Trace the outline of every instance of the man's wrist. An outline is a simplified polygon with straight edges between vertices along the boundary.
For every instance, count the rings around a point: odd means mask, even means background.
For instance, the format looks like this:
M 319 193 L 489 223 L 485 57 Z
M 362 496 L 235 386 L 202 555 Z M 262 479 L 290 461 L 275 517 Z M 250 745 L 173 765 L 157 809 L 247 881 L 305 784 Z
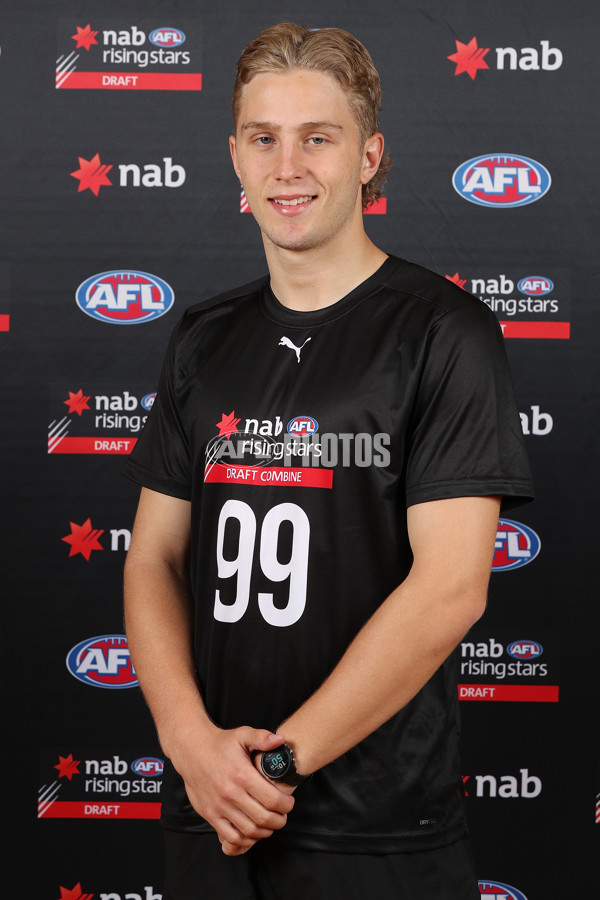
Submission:
M 261 754 L 259 762 L 260 770 L 264 776 L 275 783 L 283 784 L 293 787 L 300 785 L 310 777 L 310 773 L 305 774 L 298 771 L 294 752 L 290 744 L 284 743 L 270 751 L 266 751 Z

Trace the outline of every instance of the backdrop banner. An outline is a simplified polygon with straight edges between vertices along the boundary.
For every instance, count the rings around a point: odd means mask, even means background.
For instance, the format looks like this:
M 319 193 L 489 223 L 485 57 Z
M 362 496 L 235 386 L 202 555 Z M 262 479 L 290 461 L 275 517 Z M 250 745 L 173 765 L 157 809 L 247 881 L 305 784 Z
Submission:
M 3 793 L 10 833 L 6 868 L 13 895 L 45 900 L 160 900 L 162 879 L 159 817 L 163 758 L 131 664 L 122 622 L 122 575 L 139 489 L 120 474 L 151 410 L 168 335 L 187 306 L 266 273 L 261 237 L 231 166 L 227 143 L 231 128 L 230 100 L 236 60 L 245 44 L 277 20 L 346 28 L 366 44 L 383 79 L 381 126 L 394 163 L 381 201 L 367 211 L 366 230 L 380 248 L 432 269 L 472 293 L 495 312 L 502 326 L 539 499 L 499 521 L 487 612 L 461 644 L 462 774 L 482 896 L 506 900 L 545 900 L 596 896 L 600 806 L 597 648 L 600 617 L 595 563 L 598 498 L 599 185 L 600 11 L 592 2 L 391 0 L 307 2 L 191 2 L 25 0 L 5 6 L 0 34 L 0 305 L 4 609 L 2 690 L 6 722 Z

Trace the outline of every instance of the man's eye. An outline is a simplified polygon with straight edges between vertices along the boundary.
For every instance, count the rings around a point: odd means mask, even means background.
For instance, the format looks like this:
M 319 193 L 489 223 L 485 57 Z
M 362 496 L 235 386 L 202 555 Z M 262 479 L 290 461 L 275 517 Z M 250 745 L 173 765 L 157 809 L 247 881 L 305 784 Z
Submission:
M 315 145 L 319 146 L 325 143 L 325 139 L 322 137 L 315 136 L 308 139 L 311 140 Z
M 272 138 L 271 138 L 267 136 L 260 136 L 257 140 L 257 142 L 261 145 L 267 145 L 272 142 Z

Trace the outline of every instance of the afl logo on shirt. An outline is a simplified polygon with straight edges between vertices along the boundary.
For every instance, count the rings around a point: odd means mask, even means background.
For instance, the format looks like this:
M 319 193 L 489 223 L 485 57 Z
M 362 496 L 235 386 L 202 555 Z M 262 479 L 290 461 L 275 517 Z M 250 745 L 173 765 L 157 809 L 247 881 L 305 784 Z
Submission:
M 287 432 L 291 435 L 297 437 L 303 437 L 315 434 L 318 430 L 318 423 L 312 416 L 297 416 L 288 422 L 287 427 Z
M 540 537 L 530 528 L 522 523 L 500 518 L 496 537 L 495 550 L 492 566 L 492 571 L 506 571 L 521 567 L 529 563 L 538 555 L 541 545 Z
M 527 205 L 538 200 L 549 190 L 551 183 L 551 176 L 544 166 L 528 157 L 503 154 L 494 154 L 475 157 L 465 162 L 456 169 L 452 178 L 453 187 L 463 198 L 475 204 L 490 207 L 515 207 Z

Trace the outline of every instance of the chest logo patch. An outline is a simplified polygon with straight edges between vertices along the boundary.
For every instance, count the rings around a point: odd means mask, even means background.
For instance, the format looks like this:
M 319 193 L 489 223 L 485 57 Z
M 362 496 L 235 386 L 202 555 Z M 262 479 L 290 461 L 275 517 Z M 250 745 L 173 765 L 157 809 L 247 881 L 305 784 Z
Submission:
M 303 344 L 299 347 L 294 344 L 288 337 L 282 336 L 279 343 L 279 346 L 284 346 L 289 348 L 293 350 L 296 354 L 297 362 L 300 363 L 300 353 L 303 348 L 311 339 L 310 337 L 305 340 Z

